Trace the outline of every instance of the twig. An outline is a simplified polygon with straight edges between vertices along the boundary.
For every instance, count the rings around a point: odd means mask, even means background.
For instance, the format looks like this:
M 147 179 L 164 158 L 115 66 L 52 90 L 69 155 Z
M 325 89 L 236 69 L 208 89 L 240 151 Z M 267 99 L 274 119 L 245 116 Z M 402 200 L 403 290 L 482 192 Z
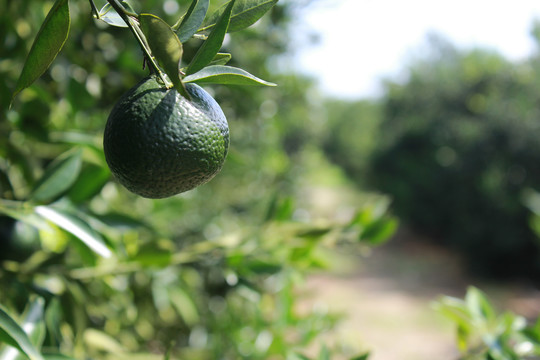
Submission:
M 129 14 L 118 0 L 107 0 L 111 6 L 119 15 L 126 24 L 139 43 L 147 59 L 152 70 L 157 73 L 167 88 L 171 87 L 170 83 L 164 75 L 157 64 L 151 52 L 150 48 L 142 31 L 140 28 L 136 18 L 131 14 Z

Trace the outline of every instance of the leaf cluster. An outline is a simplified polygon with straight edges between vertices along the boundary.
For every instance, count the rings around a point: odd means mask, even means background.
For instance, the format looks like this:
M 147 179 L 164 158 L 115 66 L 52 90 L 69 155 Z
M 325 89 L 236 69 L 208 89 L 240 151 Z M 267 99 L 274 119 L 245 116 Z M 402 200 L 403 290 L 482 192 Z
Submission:
M 514 360 L 537 359 L 540 355 L 540 319 L 534 324 L 527 324 L 527 320 L 523 317 L 510 312 L 498 314 L 485 294 L 475 287 L 470 287 L 463 300 L 452 297 L 443 297 L 434 304 L 435 309 L 440 313 L 455 323 L 456 329 L 456 338 L 457 346 L 462 355 L 461 360 Z
M 276 4 L 278 0 L 231 0 L 206 18 L 210 0 L 193 0 L 190 7 L 172 27 L 156 15 L 145 13 L 137 14 L 127 1 L 111 0 L 99 10 L 91 0 L 94 16 L 112 26 L 121 27 L 129 27 L 145 54 L 145 60 L 150 66 L 151 70 L 161 77 L 167 87 L 170 80 L 175 88 L 185 97 L 190 98 L 183 86 L 183 82 L 208 83 L 234 85 L 254 85 L 275 86 L 275 84 L 262 80 L 244 70 L 225 65 L 232 55 L 219 53 L 227 32 L 240 31 L 252 25 Z M 63 47 L 68 37 L 71 24 L 68 0 L 56 0 L 41 27 L 33 43 L 12 96 L 11 102 L 18 93 L 29 86 L 47 70 Z M 183 44 L 195 37 L 204 41 L 189 63 L 183 59 Z
M 115 340 L 113 336 L 137 338 L 141 342 L 159 341 L 166 344 L 179 336 L 189 339 L 200 332 L 215 338 L 200 351 L 194 344 L 169 348 L 171 359 L 179 353 L 195 352 L 183 359 L 210 359 L 223 350 L 232 355 L 248 351 L 251 358 L 265 359 L 272 354 L 286 355 L 290 358 L 307 359 L 298 350 L 315 340 L 320 333 L 331 328 L 337 319 L 327 315 L 301 315 L 295 312 L 296 297 L 293 285 L 307 270 L 327 268 L 330 264 L 327 254 L 340 246 L 360 244 L 370 246 L 379 244 L 391 235 L 396 223 L 386 212 L 387 204 L 365 208 L 346 223 L 332 222 L 303 223 L 292 220 L 295 207 L 292 199 L 275 198 L 269 205 L 262 221 L 210 239 L 181 243 L 163 235 L 149 223 L 128 216 L 111 213 L 100 214 L 83 205 L 90 200 L 97 201 L 96 191 L 104 187 L 108 179 L 97 176 L 106 166 L 103 161 L 90 163 L 93 148 L 80 144 L 78 148 L 67 150 L 50 163 L 23 201 L 0 199 L 0 213 L 15 219 L 16 237 L 31 235 L 33 254 L 21 261 L 7 259 L 0 269 L 0 284 L 5 291 L 0 300 L 8 308 L 0 309 L 0 337 L 8 346 L 0 350 L 7 352 L 17 351 L 31 359 L 69 359 L 57 353 L 62 349 L 70 356 L 125 357 L 146 354 L 144 344 Z M 27 304 L 22 316 L 12 313 L 22 301 Z M 318 359 L 328 359 L 331 351 L 324 347 Z M 253 333 L 242 332 L 248 322 Z M 126 313 L 115 312 L 117 307 L 126 308 Z M 246 350 L 246 342 L 253 344 Z

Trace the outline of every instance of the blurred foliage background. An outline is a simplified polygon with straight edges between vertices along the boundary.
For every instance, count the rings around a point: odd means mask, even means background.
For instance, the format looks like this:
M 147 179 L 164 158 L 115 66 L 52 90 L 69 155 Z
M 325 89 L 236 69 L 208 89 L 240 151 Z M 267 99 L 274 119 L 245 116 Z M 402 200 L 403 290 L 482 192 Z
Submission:
M 267 16 L 249 29 L 229 35 L 224 50 L 233 53 L 232 63 L 262 78 L 279 84 L 279 88 L 208 87 L 227 115 L 231 131 L 231 148 L 224 169 L 213 181 L 183 195 L 160 201 L 138 198 L 115 183 L 105 163 L 101 142 L 103 127 L 115 100 L 148 73 L 142 67 L 142 54 L 128 30 L 110 27 L 91 18 L 87 1 L 71 1 L 72 30 L 65 47 L 46 74 L 18 96 L 10 110 L 8 102 L 33 39 L 53 2 L 38 0 L 0 1 L 0 310 L 21 324 L 35 324 L 29 340 L 44 353 L 60 353 L 77 358 L 165 358 L 200 359 L 304 359 L 315 347 L 318 358 L 347 358 L 366 359 L 368 355 L 348 343 L 333 347 L 320 346 L 316 336 L 331 329 L 338 319 L 330 313 L 299 313 L 296 286 L 310 271 L 330 268 L 342 254 L 359 253 L 388 239 L 397 228 L 397 219 L 388 213 L 388 205 L 404 224 L 436 244 L 455 250 L 465 258 L 471 273 L 494 279 L 528 279 L 537 285 L 540 278 L 540 131 L 539 112 L 540 55 L 517 64 L 485 49 L 461 50 L 436 35 L 430 39 L 430 53 L 411 62 L 404 80 L 387 80 L 383 97 L 376 100 L 347 101 L 322 97 L 313 79 L 277 70 L 277 59 L 295 53 L 288 42 L 291 21 L 309 1 L 280 1 Z M 143 0 L 132 3 L 135 10 L 155 13 L 173 24 L 190 1 Z M 472 321 L 459 325 L 471 330 L 478 322 L 473 315 L 488 301 L 473 294 L 467 306 L 443 303 L 443 309 L 470 312 Z M 336 187 L 349 202 L 334 206 L 318 189 L 323 186 Z M 531 34 L 540 44 L 540 26 L 536 23 Z M 527 341 L 540 341 L 538 324 L 535 330 Z M 12 349 L 3 347 L 0 359 L 7 359 Z M 188 58 L 197 48 L 187 46 L 185 52 Z M 8 341 L 10 337 L 0 331 L 0 340 Z M 505 328 L 504 339 L 514 329 Z M 211 2 L 214 10 L 221 2 Z
M 537 283 L 540 278 L 540 244 L 537 231 L 530 226 L 532 217 L 530 204 L 540 184 L 540 127 L 538 107 L 540 58 L 536 55 L 522 63 L 512 63 L 496 53 L 484 49 L 461 50 L 434 34 L 429 40 L 429 53 L 415 60 L 407 69 L 404 81 L 386 80 L 384 97 L 377 101 L 350 104 L 330 103 L 338 108 L 329 118 L 330 129 L 325 144 L 326 153 L 363 187 L 389 194 L 393 200 L 393 209 L 399 217 L 417 232 L 427 235 L 429 240 L 454 250 L 464 257 L 471 273 L 493 279 L 529 279 Z M 365 119 L 350 126 L 348 121 L 354 115 Z M 538 23 L 533 30 L 534 39 L 538 42 Z

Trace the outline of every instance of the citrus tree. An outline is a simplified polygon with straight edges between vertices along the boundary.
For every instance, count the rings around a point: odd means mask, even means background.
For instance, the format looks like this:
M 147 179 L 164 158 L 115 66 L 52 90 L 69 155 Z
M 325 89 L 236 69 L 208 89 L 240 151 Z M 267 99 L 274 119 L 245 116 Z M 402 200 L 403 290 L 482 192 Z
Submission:
M 379 245 L 397 226 L 382 206 L 365 206 L 346 221 L 309 221 L 298 215 L 295 188 L 304 157 L 310 107 L 305 106 L 305 90 L 310 81 L 290 76 L 275 76 L 279 89 L 237 66 L 240 60 L 266 77 L 272 74 L 264 65 L 269 51 L 285 51 L 282 22 L 287 20 L 287 6 L 272 1 L 239 0 L 218 4 L 207 1 L 147 1 L 138 5 L 116 0 L 101 4 L 62 0 L 43 2 L 24 0 L 0 4 L 3 53 L 11 56 L 1 60 L 3 122 L 0 143 L 0 237 L 2 249 L 0 256 L 0 359 L 130 358 L 233 359 L 306 359 L 305 351 L 317 338 L 318 334 L 331 328 L 336 319 L 326 313 L 297 314 L 295 285 L 307 270 L 327 267 L 330 261 L 327 255 L 344 247 Z M 290 128 L 305 129 L 303 138 L 284 137 Z M 319 345 L 319 358 L 329 358 L 335 349 Z M 348 358 L 366 359 L 368 355 L 344 351 Z M 211 84 L 232 85 L 202 89 L 199 85 Z M 236 85 L 263 85 L 257 91 Z M 152 14 L 138 10 L 139 5 L 156 11 Z M 221 170 L 219 178 L 199 187 Z
M 406 81 L 388 79 L 385 84 L 385 93 L 378 102 L 348 104 L 331 103 L 335 110 L 330 118 L 326 149 L 330 157 L 344 168 L 357 183 L 392 196 L 394 212 L 416 232 L 427 235 L 429 239 L 453 250 L 464 258 L 468 270 L 476 275 L 498 279 L 528 278 L 536 283 L 540 275 L 540 249 L 536 236 L 529 225 L 529 211 L 523 202 L 530 190 L 538 187 L 540 176 L 537 165 L 540 158 L 537 99 L 539 89 L 538 54 L 525 61 L 511 61 L 492 51 L 483 49 L 465 50 L 457 48 L 441 37 L 432 37 L 427 55 L 414 60 L 406 70 Z M 353 124 L 346 120 L 352 112 L 361 120 Z M 351 152 L 363 154 L 359 157 L 347 156 Z

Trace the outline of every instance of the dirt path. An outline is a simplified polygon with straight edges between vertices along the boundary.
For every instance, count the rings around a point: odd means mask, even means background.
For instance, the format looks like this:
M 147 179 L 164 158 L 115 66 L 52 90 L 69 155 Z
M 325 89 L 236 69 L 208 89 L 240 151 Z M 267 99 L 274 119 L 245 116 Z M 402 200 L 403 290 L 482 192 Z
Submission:
M 325 336 L 328 343 L 352 345 L 356 353 L 371 350 L 370 360 L 455 360 L 459 357 L 454 344 L 454 329 L 452 324 L 432 309 L 431 303 L 443 294 L 463 298 L 468 286 L 473 285 L 485 291 L 498 310 L 510 310 L 530 318 L 540 316 L 540 292 L 519 284 L 488 284 L 472 279 L 462 272 L 463 267 L 457 257 L 445 250 L 429 245 L 415 235 L 401 229 L 397 236 L 386 244 L 373 250 L 369 257 L 351 256 L 346 257 L 354 265 L 343 271 L 332 274 L 311 275 L 301 291 L 306 299 L 303 306 L 325 309 L 329 312 L 343 314 L 343 320 L 333 332 Z M 326 218 L 347 219 L 352 209 L 366 199 L 350 186 L 305 186 L 305 193 L 302 205 L 310 210 L 315 218 Z
M 463 274 L 459 263 L 454 256 L 440 249 L 409 241 L 404 244 L 397 240 L 375 250 L 368 258 L 356 258 L 357 263 L 352 270 L 345 273 L 317 275 L 311 276 L 305 285 L 304 293 L 309 295 L 309 305 L 344 314 L 343 320 L 327 340 L 336 343 L 352 344 L 358 350 L 372 350 L 371 360 L 457 360 L 458 354 L 454 345 L 454 330 L 451 324 L 431 308 L 431 303 L 442 294 L 462 297 L 468 285 L 475 285 L 483 290 L 500 306 L 527 316 L 537 316 L 540 312 L 540 293 L 520 286 L 500 286 L 475 283 Z

